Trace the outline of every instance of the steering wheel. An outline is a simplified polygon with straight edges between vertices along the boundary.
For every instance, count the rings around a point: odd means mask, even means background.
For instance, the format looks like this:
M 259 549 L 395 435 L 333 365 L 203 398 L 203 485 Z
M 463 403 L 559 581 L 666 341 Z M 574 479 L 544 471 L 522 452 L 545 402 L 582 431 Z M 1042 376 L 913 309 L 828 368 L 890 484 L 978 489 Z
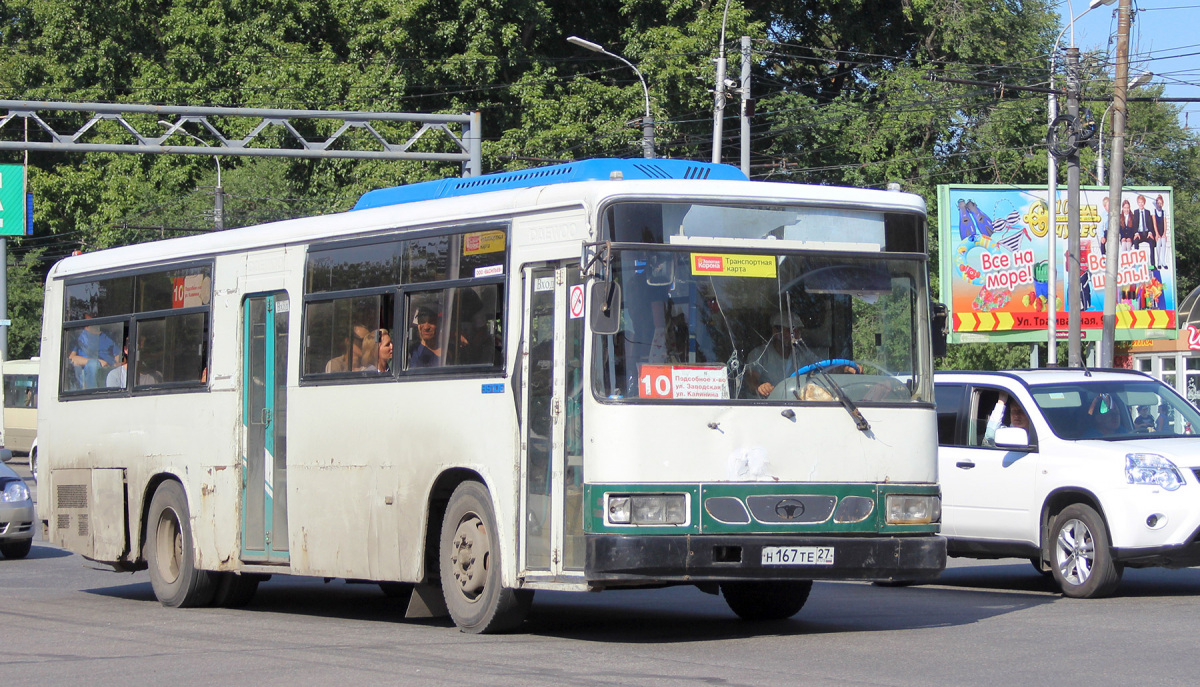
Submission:
M 798 378 L 803 375 L 808 375 L 821 370 L 839 366 L 853 368 L 853 374 L 860 374 L 864 371 L 862 364 L 850 359 L 840 359 L 828 359 L 803 366 L 798 369 L 789 376 Z

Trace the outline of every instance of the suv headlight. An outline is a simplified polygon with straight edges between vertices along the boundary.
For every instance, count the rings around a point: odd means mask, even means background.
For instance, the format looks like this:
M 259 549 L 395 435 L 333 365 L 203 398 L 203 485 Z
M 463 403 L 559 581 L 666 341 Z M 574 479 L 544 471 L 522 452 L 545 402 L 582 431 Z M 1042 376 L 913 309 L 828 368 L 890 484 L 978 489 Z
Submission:
M 893 525 L 931 524 L 940 521 L 940 497 L 933 495 L 920 495 L 890 494 L 886 497 L 886 524 Z
M 612 524 L 657 525 L 677 525 L 686 524 L 688 520 L 687 494 L 609 494 L 607 500 L 607 521 Z
M 1126 466 L 1125 470 L 1129 484 L 1138 484 L 1159 486 L 1169 491 L 1177 490 L 1184 482 L 1182 475 L 1176 466 L 1168 459 L 1158 454 L 1142 453 L 1132 453 L 1126 455 Z
M 3 484 L 3 489 L 0 493 L 0 502 L 21 502 L 30 500 L 30 494 L 26 485 L 21 480 L 13 480 Z

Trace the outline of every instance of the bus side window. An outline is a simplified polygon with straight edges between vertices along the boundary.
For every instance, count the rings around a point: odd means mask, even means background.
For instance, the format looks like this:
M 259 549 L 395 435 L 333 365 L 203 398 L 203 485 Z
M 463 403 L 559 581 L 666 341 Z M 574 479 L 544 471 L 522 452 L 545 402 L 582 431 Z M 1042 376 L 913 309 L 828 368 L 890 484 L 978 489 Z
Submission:
M 497 366 L 501 359 L 501 324 L 503 301 L 501 284 L 490 284 L 474 287 L 462 287 L 410 293 L 406 297 L 404 370 L 464 366 Z

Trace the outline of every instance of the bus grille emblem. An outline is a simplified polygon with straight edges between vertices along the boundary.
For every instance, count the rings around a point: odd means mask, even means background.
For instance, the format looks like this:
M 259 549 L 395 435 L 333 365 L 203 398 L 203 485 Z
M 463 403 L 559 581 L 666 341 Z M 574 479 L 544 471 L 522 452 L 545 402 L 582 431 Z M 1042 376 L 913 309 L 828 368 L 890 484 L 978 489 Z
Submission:
M 800 500 L 791 498 L 786 498 L 779 501 L 775 506 L 774 511 L 780 517 L 787 520 L 791 520 L 801 516 L 805 510 L 804 504 Z

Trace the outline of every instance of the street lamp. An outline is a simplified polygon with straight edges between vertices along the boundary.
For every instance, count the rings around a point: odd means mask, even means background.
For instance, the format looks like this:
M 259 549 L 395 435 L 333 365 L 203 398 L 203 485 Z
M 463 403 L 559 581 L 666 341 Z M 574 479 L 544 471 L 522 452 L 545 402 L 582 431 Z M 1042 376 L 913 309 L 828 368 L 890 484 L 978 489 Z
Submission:
M 1104 132 L 1104 124 L 1113 105 L 1110 103 L 1101 119 L 1099 131 L 1097 156 L 1096 171 L 1097 184 L 1102 184 L 1104 177 L 1103 132 Z M 1126 90 L 1128 91 L 1148 83 L 1154 76 L 1152 72 L 1147 71 L 1141 74 L 1129 82 Z
M 1057 358 L 1057 177 L 1058 170 L 1057 163 L 1053 150 L 1048 150 L 1048 190 L 1047 197 L 1049 234 L 1048 239 L 1048 298 L 1050 305 L 1047 326 L 1047 366 L 1055 366 Z M 1051 81 L 1051 91 L 1048 97 L 1048 124 L 1053 127 L 1058 116 L 1056 95 L 1053 90 L 1053 79 L 1059 43 L 1068 30 L 1071 30 L 1071 48 L 1074 49 L 1074 21 L 1082 17 L 1092 10 L 1101 6 L 1113 4 L 1117 0 L 1090 0 L 1088 8 L 1078 16 L 1072 14 L 1066 27 L 1060 32 L 1053 45 L 1049 59 L 1049 70 Z M 1068 0 L 1067 9 L 1070 14 L 1072 11 Z M 1070 298 L 1068 297 L 1068 313 L 1071 307 Z M 1072 346 L 1078 346 L 1078 342 L 1074 342 Z
M 721 163 L 721 150 L 723 142 L 723 114 L 726 101 L 726 75 L 727 63 L 725 53 L 726 24 L 729 10 L 730 0 L 726 0 L 722 22 L 719 43 L 719 54 L 716 64 L 716 79 L 714 95 L 714 127 L 712 147 L 712 163 Z
M 643 88 L 645 97 L 645 113 L 643 121 L 643 145 L 644 157 L 649 159 L 655 158 L 654 139 L 654 123 L 651 111 L 649 90 L 646 82 L 642 74 L 633 64 L 623 57 L 607 50 L 600 45 L 575 36 L 569 36 L 566 41 L 582 48 L 608 56 L 621 61 L 632 69 L 639 79 Z
M 217 179 L 215 191 L 214 208 L 214 220 L 215 230 L 224 230 L 223 191 L 221 177 L 221 168 L 219 160 L 219 156 L 214 156 L 217 170 Z M 159 124 L 169 129 L 173 128 L 175 133 L 180 133 L 192 139 L 206 147 L 211 147 L 207 142 L 181 128 L 170 122 L 163 120 L 158 120 Z

